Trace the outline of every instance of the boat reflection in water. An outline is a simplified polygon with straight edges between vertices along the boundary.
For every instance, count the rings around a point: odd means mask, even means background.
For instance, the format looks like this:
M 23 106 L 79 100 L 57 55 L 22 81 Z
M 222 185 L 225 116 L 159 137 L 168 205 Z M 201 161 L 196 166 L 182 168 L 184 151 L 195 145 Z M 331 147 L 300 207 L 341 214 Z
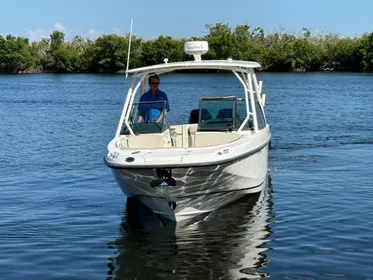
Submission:
M 109 262 L 108 279 L 262 279 L 267 275 L 262 266 L 267 262 L 265 253 L 267 249 L 265 245 L 270 237 L 270 223 L 272 216 L 272 187 L 269 177 L 267 187 L 261 193 L 254 196 L 245 197 L 233 204 L 211 213 L 207 216 L 198 217 L 184 225 L 178 224 L 154 215 L 152 211 L 138 201 L 132 199 L 127 201 L 127 207 L 121 224 L 118 238 L 109 244 L 109 247 L 115 250 L 116 254 Z

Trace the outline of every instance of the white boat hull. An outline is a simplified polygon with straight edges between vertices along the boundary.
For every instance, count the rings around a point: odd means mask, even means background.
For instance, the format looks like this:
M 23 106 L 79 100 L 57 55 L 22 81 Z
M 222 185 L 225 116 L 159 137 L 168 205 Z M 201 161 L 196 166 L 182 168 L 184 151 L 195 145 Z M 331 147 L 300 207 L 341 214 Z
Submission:
M 153 210 L 153 212 L 171 220 L 178 221 L 189 219 L 195 216 L 213 211 L 238 199 L 247 194 L 260 192 L 265 186 L 267 182 L 268 154 L 268 144 L 255 153 L 233 161 L 216 165 L 190 167 L 188 168 L 172 168 L 172 176 L 176 181 L 176 186 L 162 185 L 156 187 L 152 187 L 150 182 L 159 178 L 155 168 L 118 168 L 112 167 L 113 173 L 124 194 L 129 197 L 135 197 L 148 207 Z

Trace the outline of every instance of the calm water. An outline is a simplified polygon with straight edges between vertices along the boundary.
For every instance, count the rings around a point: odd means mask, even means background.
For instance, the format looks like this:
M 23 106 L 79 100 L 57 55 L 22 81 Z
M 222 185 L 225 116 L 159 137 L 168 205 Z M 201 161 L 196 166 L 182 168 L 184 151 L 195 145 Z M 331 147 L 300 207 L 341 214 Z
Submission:
M 122 75 L 0 75 L 0 117 L 1 123 L 0 144 L 0 279 L 260 279 L 268 277 L 274 279 L 373 279 L 373 118 L 372 114 L 373 94 L 373 76 L 365 74 L 260 74 L 267 97 L 267 119 L 271 125 L 273 137 L 269 158 L 270 172 L 270 185 L 260 196 L 247 198 L 213 213 L 205 219 L 188 225 L 160 224 L 146 208 L 131 199 L 127 202 L 103 161 L 107 143 L 115 132 L 124 97 L 126 82 Z M 208 95 L 233 94 L 235 89 L 241 90 L 234 77 L 221 74 L 212 82 L 213 75 L 174 75 L 165 76 L 160 87 L 168 93 L 171 105 L 170 119 L 175 123 L 187 120 L 189 111 L 198 106 L 199 95 L 206 89 Z

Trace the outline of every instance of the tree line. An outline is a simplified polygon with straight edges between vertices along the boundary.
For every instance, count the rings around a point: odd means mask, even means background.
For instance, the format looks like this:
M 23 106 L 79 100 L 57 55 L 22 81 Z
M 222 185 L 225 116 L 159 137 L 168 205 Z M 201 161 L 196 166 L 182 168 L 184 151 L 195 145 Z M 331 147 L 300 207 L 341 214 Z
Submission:
M 184 53 L 184 42 L 192 40 L 206 40 L 209 44 L 209 50 L 202 59 L 231 59 L 255 61 L 260 62 L 263 71 L 279 71 L 283 72 L 302 71 L 323 71 L 327 70 L 342 71 L 373 71 L 373 33 L 365 33 L 361 37 L 349 38 L 342 38 L 336 34 L 330 33 L 313 36 L 308 29 L 303 28 L 301 34 L 296 35 L 287 33 L 282 29 L 266 35 L 262 28 L 253 28 L 248 25 L 238 25 L 233 28 L 225 23 L 217 23 L 213 25 L 206 25 L 206 36 L 177 39 L 167 36 L 160 36 L 153 40 L 144 40 L 133 35 L 131 39 L 130 68 L 145 66 L 162 63 L 164 58 L 168 58 L 169 62 L 191 60 L 192 57 Z M 54 31 L 49 38 L 44 38 L 37 42 L 30 42 L 27 38 L 8 35 L 4 38 L 0 34 L 0 73 L 39 73 L 43 72 L 72 73 L 88 72 L 99 73 L 105 72 L 112 73 L 124 71 L 126 67 L 129 35 L 121 36 L 113 34 L 103 35 L 95 40 L 91 40 L 78 35 L 70 41 L 65 41 L 65 33 L 58 31 Z

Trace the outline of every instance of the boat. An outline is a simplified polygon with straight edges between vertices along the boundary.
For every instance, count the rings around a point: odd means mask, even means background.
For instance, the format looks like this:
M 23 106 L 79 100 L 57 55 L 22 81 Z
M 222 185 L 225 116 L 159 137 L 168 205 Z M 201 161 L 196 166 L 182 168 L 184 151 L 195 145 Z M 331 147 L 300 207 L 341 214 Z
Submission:
M 123 193 L 128 197 L 135 197 L 156 214 L 173 221 L 178 222 L 211 212 L 235 201 L 245 195 L 261 192 L 267 183 L 268 165 L 268 152 L 271 140 L 270 127 L 266 120 L 264 108 L 266 96 L 262 91 L 262 82 L 257 80 L 255 70 L 262 66 L 257 62 L 228 59 L 224 60 L 203 60 L 201 56 L 208 51 L 208 42 L 204 41 L 185 42 L 184 51 L 193 56 L 195 60 L 178 62 L 170 62 L 166 59 L 160 64 L 127 70 L 132 79 L 123 107 L 116 133 L 108 145 L 108 151 L 104 158 L 105 164 L 110 168 Z M 168 105 L 165 100 L 135 102 L 135 97 L 145 93 L 149 77 L 155 74 L 160 75 L 176 71 L 191 71 L 225 71 L 234 74 L 242 86 L 241 94 L 234 96 L 201 97 L 198 105 L 189 114 L 189 119 L 179 124 L 167 123 L 165 114 L 155 121 L 140 121 L 139 112 L 157 110 L 164 113 Z M 170 96 L 173 104 L 177 101 L 177 96 Z

